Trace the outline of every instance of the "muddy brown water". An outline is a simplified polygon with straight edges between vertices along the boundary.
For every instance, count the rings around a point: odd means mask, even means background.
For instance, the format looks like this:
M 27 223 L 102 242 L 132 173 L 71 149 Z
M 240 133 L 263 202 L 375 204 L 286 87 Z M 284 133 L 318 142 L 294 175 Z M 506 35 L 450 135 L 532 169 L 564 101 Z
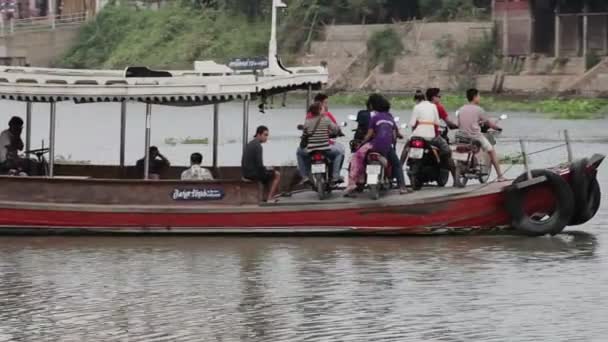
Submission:
M 602 207 L 593 221 L 555 237 L 477 236 L 410 238 L 363 238 L 313 237 L 307 238 L 197 237 L 0 237 L 0 341 L 605 341 L 608 334 L 608 191 L 608 165 L 603 165 L 598 176 L 604 192 Z M 58 106 L 57 154 L 98 163 L 116 163 L 118 159 L 119 105 L 62 105 Z M 580 121 L 556 121 L 537 114 L 511 114 L 497 148 L 503 153 L 517 152 L 519 136 L 527 139 L 530 152 L 550 147 L 561 142 L 559 130 L 570 129 L 576 156 L 608 151 L 608 120 Z M 153 142 L 176 164 L 185 164 L 189 153 L 198 149 L 208 155 L 208 146 L 164 145 L 164 138 L 210 137 L 210 109 L 154 107 Z M 285 164 L 298 142 L 295 127 L 302 113 L 297 106 L 260 115 L 252 111 L 252 128 L 261 122 L 269 125 L 273 138 L 266 148 L 267 163 Z M 224 164 L 237 165 L 240 157 L 240 105 L 223 105 L 220 161 Z M 127 159 L 133 163 L 143 151 L 143 106 L 131 105 L 128 123 Z M 47 106 L 35 105 L 33 142 L 42 140 L 48 130 Z M 549 166 L 565 159 L 565 148 L 533 156 L 532 167 Z M 1 102 L 0 123 L 7 121 L 10 115 L 24 112 L 21 104 Z M 342 119 L 356 110 L 344 106 L 333 110 Z M 509 168 L 508 176 L 515 177 L 521 173 L 521 166 Z

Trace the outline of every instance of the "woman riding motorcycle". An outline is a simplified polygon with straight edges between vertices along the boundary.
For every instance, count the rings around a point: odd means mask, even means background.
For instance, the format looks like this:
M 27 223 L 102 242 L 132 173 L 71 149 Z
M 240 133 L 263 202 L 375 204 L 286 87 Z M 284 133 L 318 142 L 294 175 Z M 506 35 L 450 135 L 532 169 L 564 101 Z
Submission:
M 314 102 L 309 109 L 309 113 L 311 113 L 311 117 L 307 119 L 304 125 L 304 134 L 308 136 L 308 143 L 305 149 L 308 154 L 317 151 L 322 151 L 326 153 L 327 157 L 331 159 L 333 167 L 332 172 L 332 182 L 337 183 L 340 177 L 340 164 L 336 156 L 330 153 L 331 148 L 330 143 L 330 139 L 332 135 L 337 135 L 339 131 L 338 126 L 331 121 L 328 117 L 322 114 L 322 104 L 319 102 Z M 304 167 L 307 172 L 310 172 L 311 162 L 309 158 L 304 159 Z M 308 181 L 308 177 L 306 177 L 304 181 Z
M 390 102 L 380 95 L 375 94 L 370 97 L 369 101 L 371 108 L 375 114 L 372 116 L 367 133 L 358 149 L 352 156 L 349 174 L 349 183 L 344 196 L 350 197 L 356 189 L 358 181 L 365 174 L 365 158 L 369 152 L 376 152 L 390 160 L 389 155 L 394 149 L 393 145 L 395 141 L 398 131 L 396 123 L 390 111 Z M 404 181 L 400 184 L 400 193 L 407 193 Z

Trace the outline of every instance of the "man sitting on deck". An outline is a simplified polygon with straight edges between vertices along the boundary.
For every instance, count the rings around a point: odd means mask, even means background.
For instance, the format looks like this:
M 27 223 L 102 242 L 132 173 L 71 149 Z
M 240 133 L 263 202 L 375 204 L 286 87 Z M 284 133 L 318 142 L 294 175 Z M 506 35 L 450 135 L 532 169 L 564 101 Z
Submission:
M 243 178 L 253 181 L 261 182 L 265 185 L 270 185 L 270 189 L 266 200 L 271 201 L 277 192 L 280 182 L 280 173 L 275 170 L 270 170 L 265 167 L 263 161 L 263 149 L 262 144 L 268 141 L 269 131 L 266 126 L 259 126 L 253 139 L 247 145 L 244 152 L 241 165 Z
M 190 158 L 191 166 L 190 168 L 182 172 L 181 176 L 181 180 L 214 180 L 213 176 L 209 170 L 201 166 L 203 159 L 202 153 L 193 153 Z
M 165 169 L 170 167 L 170 163 L 168 159 L 161 154 L 156 146 L 151 146 L 149 149 L 149 179 L 154 180 L 160 179 L 161 172 Z M 143 177 L 144 173 L 145 157 L 137 161 L 136 166 L 137 169 Z

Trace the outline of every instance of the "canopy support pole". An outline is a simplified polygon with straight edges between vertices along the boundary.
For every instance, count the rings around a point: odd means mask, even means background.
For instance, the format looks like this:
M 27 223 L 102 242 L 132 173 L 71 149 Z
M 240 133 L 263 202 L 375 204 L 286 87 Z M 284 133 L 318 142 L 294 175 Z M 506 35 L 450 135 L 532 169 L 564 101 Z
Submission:
M 306 103 L 306 109 L 304 110 L 308 111 L 309 108 L 312 103 L 312 84 L 308 84 L 307 92 Z
M 50 118 L 49 141 L 49 158 L 48 165 L 49 177 L 53 177 L 54 175 L 55 148 L 55 136 L 56 114 L 56 102 L 50 102 Z
M 218 151 L 219 129 L 219 105 L 217 102 L 213 107 L 213 147 L 212 145 L 213 151 L 213 161 L 212 165 L 215 172 L 216 171 L 218 166 Z
M 127 106 L 127 102 L 122 100 L 121 105 L 121 116 L 120 139 L 120 167 L 124 169 L 125 163 L 125 154 L 126 132 L 126 124 Z
M 149 173 L 150 153 L 149 148 L 150 150 L 151 130 L 151 116 L 152 104 L 146 102 L 145 132 L 145 148 L 144 171 L 144 179 L 147 180 L 149 179 Z
M 242 139 L 243 153 L 248 143 L 249 129 L 249 103 L 250 101 L 248 97 L 243 101 L 243 126 Z
M 528 156 L 526 151 L 526 147 L 523 139 L 520 139 L 521 156 L 523 161 L 525 171 L 527 176 L 527 180 L 531 180 L 532 178 L 532 174 L 530 168 L 529 169 Z
M 571 163 L 572 163 L 574 159 L 573 154 L 570 137 L 569 135 L 569 131 L 566 129 L 564 132 L 565 142 L 567 150 L 568 162 Z
M 28 101 L 26 104 L 26 129 L 25 150 L 27 151 L 31 150 L 31 121 L 32 107 L 32 103 Z

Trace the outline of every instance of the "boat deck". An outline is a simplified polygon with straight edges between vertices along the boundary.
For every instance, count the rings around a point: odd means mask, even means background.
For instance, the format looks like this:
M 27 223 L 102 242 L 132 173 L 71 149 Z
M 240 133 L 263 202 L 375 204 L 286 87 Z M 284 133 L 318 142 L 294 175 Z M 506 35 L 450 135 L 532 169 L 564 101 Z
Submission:
M 357 193 L 357 197 L 353 198 L 348 198 L 343 196 L 345 190 L 341 189 L 333 191 L 327 199 L 319 201 L 317 193 L 311 190 L 303 190 L 296 193 L 293 193 L 291 197 L 282 197 L 275 203 L 268 203 L 263 206 L 277 206 L 281 207 L 285 206 L 304 205 L 308 206 L 315 205 L 325 206 L 334 205 L 346 206 L 356 204 L 369 205 L 370 203 L 395 205 L 396 203 L 405 204 L 423 203 L 430 200 L 442 200 L 457 197 L 475 196 L 499 192 L 504 187 L 510 184 L 510 182 L 504 182 L 500 183 L 494 183 L 471 185 L 464 188 L 444 187 L 429 186 L 417 191 L 406 194 L 400 194 L 397 189 L 390 190 L 383 194 L 380 199 L 376 200 L 371 199 L 370 194 L 367 190 L 362 193 Z

